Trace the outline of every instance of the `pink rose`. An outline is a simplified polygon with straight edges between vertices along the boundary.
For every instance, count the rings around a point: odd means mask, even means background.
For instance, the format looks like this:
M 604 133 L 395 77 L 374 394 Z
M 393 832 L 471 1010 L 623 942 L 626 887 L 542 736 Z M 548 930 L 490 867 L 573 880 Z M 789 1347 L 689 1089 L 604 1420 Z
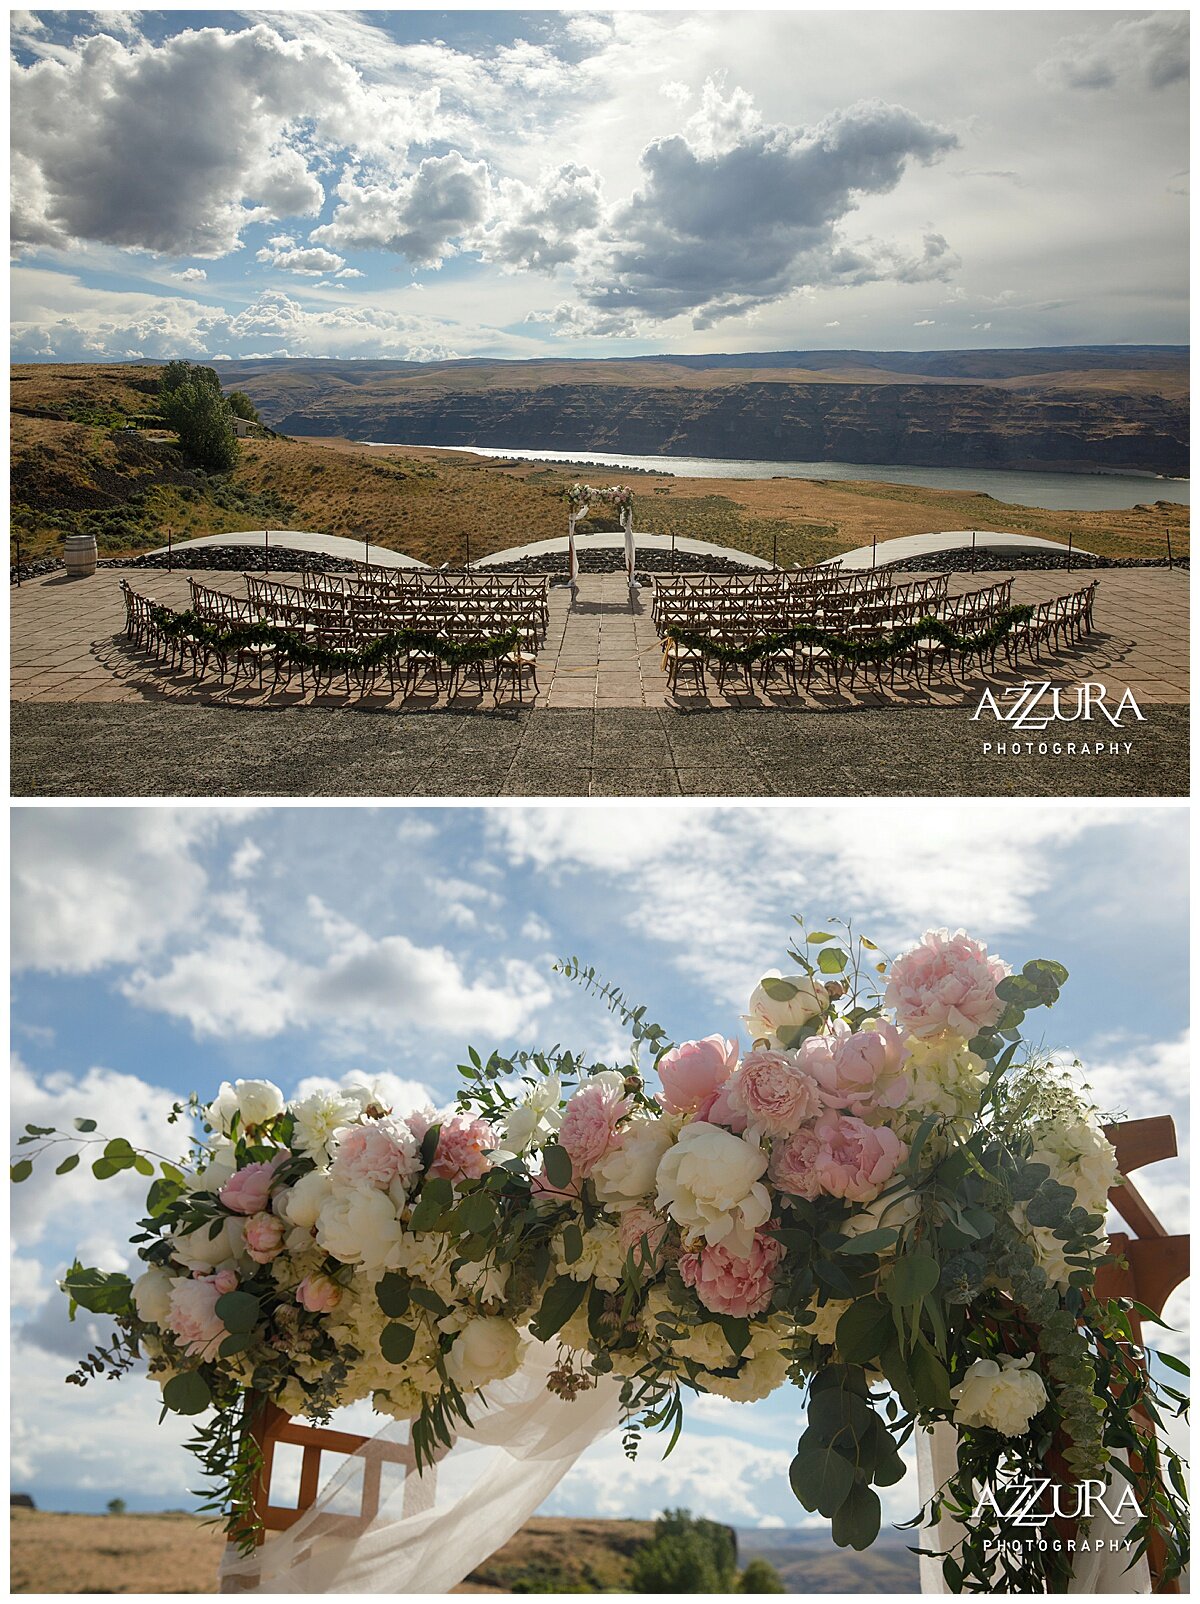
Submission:
M 668 1230 L 668 1222 L 644 1206 L 637 1205 L 622 1212 L 619 1222 L 619 1241 L 626 1254 L 633 1250 L 636 1263 L 642 1255 L 641 1243 L 644 1237 L 652 1257 L 657 1258 Z
M 280 1218 L 270 1213 L 260 1213 L 251 1217 L 246 1223 L 243 1240 L 246 1252 L 258 1264 L 270 1263 L 281 1251 L 284 1233 L 284 1224 Z
M 321 1314 L 330 1312 L 338 1307 L 342 1300 L 342 1289 L 331 1278 L 318 1273 L 303 1278 L 295 1292 L 296 1301 L 308 1312 Z
M 657 1067 L 663 1086 L 661 1102 L 668 1111 L 674 1113 L 691 1113 L 705 1103 L 730 1076 L 738 1062 L 738 1043 L 713 1034 L 701 1041 L 685 1042 L 673 1048 L 661 1058 Z
M 330 1168 L 331 1177 L 352 1186 L 368 1186 L 385 1189 L 397 1181 L 406 1190 L 415 1178 L 419 1167 L 419 1145 L 407 1124 L 387 1119 L 350 1127 L 339 1134 L 336 1152 Z
M 820 1192 L 866 1203 L 876 1196 L 907 1155 L 908 1148 L 889 1127 L 871 1127 L 858 1118 L 829 1110 L 815 1122 L 813 1133 L 820 1145 L 812 1161 L 812 1172 Z
M 916 1037 L 926 1038 L 948 1033 L 965 1040 L 998 1021 L 1005 1006 L 996 996 L 996 986 L 1011 970 L 1000 958 L 988 955 L 986 946 L 970 938 L 961 928 L 952 935 L 946 929 L 927 932 L 915 948 L 894 960 L 884 1000 L 896 1013 L 901 1027 Z
M 832 1107 L 848 1108 L 858 1116 L 872 1108 L 898 1108 L 909 1093 L 909 1081 L 901 1070 L 909 1055 L 902 1036 L 895 1026 L 885 1020 L 872 1020 L 855 1033 L 840 1022 L 833 1035 L 810 1038 L 800 1047 L 801 1062 L 820 1087 L 825 1102 Z
M 727 1088 L 727 1102 L 730 1109 L 746 1117 L 749 1128 L 775 1136 L 786 1136 L 818 1113 L 823 1105 L 819 1087 L 795 1053 L 757 1048 L 746 1055 Z
M 226 1327 L 215 1311 L 216 1302 L 225 1292 L 235 1289 L 237 1282 L 231 1271 L 218 1275 L 176 1280 L 172 1287 L 166 1325 L 174 1334 L 184 1353 L 205 1360 L 215 1358 L 220 1344 L 228 1334 Z M 226 1284 L 226 1278 L 233 1278 L 233 1288 Z
M 620 1120 L 628 1114 L 632 1106 L 631 1100 L 624 1092 L 624 1077 L 617 1071 L 602 1071 L 586 1080 L 573 1094 L 566 1105 L 557 1138 L 571 1158 L 574 1180 L 587 1179 L 597 1163 L 619 1143 L 617 1128 Z
M 236 1273 L 230 1269 L 223 1269 L 215 1274 L 212 1279 L 220 1295 L 237 1290 L 239 1283 Z
M 494 1128 L 484 1119 L 465 1115 L 455 1115 L 442 1123 L 434 1158 L 427 1172 L 429 1177 L 441 1177 L 455 1181 L 480 1178 L 488 1171 L 490 1151 L 498 1144 Z
M 755 1234 L 749 1255 L 744 1258 L 735 1257 L 723 1244 L 709 1245 L 696 1252 L 684 1254 L 679 1261 L 679 1270 L 685 1283 L 694 1288 L 701 1303 L 712 1312 L 737 1318 L 745 1318 L 763 1313 L 769 1306 L 773 1292 L 775 1271 L 784 1251 L 782 1244 L 760 1232 Z
M 267 1209 L 277 1167 L 284 1160 L 282 1156 L 269 1162 L 252 1163 L 237 1171 L 221 1187 L 218 1194 L 220 1201 L 231 1211 L 246 1215 L 255 1215 Z
M 802 1128 L 782 1142 L 777 1141 L 772 1144 L 769 1168 L 769 1177 L 779 1190 L 811 1201 L 819 1195 L 821 1190 L 815 1171 L 815 1161 L 822 1145 L 811 1128 Z

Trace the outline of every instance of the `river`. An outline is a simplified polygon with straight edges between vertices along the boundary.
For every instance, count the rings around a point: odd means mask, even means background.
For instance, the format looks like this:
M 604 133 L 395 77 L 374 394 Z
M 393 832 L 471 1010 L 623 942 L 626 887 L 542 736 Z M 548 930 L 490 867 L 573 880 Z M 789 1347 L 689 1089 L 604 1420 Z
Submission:
M 942 489 L 981 492 L 1009 504 L 1050 509 L 1113 510 L 1161 500 L 1185 506 L 1190 504 L 1190 481 L 1145 475 L 1042 472 L 1010 470 L 924 468 L 889 464 L 853 464 L 830 462 L 779 462 L 591 452 L 565 452 L 523 448 L 453 447 L 489 458 L 519 457 L 537 461 L 588 464 L 610 468 L 668 472 L 682 478 L 770 479 L 775 477 L 821 479 L 835 481 L 883 481 Z

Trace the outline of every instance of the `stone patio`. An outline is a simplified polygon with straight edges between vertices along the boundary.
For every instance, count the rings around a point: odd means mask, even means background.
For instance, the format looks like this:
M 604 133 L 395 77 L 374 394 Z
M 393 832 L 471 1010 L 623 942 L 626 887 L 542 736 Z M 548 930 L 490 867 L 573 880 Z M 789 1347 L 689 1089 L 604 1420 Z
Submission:
M 225 706 L 361 708 L 365 710 L 430 711 L 445 705 L 443 698 L 424 690 L 403 702 L 385 687 L 364 699 L 335 688 L 317 697 L 295 685 L 270 697 L 248 682 L 222 687 L 213 674 L 198 683 L 189 672 L 174 674 L 126 639 L 120 581 L 129 571 L 103 568 L 90 578 L 72 580 L 59 573 L 27 583 L 11 592 L 11 697 L 18 703 L 137 703 L 166 701 Z M 836 692 L 815 681 L 812 693 L 793 698 L 777 680 L 766 694 L 738 689 L 731 678 L 728 695 L 700 695 L 688 684 L 675 697 L 669 693 L 647 588 L 631 595 L 622 574 L 581 576 L 574 601 L 566 586 L 550 590 L 550 623 L 537 666 L 539 694 L 525 703 L 550 710 L 663 709 L 770 709 L 849 711 L 859 708 L 975 708 L 988 678 L 979 676 L 963 686 L 944 676 L 930 688 L 899 684 L 894 691 L 864 685 Z M 1081 645 L 1021 666 L 1021 673 L 1067 686 L 1098 679 L 1117 694 L 1128 686 L 1141 706 L 1188 702 L 1188 575 L 1161 569 L 1113 569 L 1100 572 L 1094 631 Z M 1029 571 L 1014 576 L 1013 601 L 1032 603 L 1082 587 L 1092 575 Z M 189 601 L 186 572 L 133 571 L 130 581 L 166 605 L 185 608 Z M 951 591 L 956 595 L 1008 576 L 983 572 L 952 576 Z M 490 709 L 493 699 L 470 685 L 454 698 L 457 711 Z M 244 595 L 240 575 L 205 573 L 203 582 Z M 994 683 L 1009 686 L 1015 677 L 1001 658 Z

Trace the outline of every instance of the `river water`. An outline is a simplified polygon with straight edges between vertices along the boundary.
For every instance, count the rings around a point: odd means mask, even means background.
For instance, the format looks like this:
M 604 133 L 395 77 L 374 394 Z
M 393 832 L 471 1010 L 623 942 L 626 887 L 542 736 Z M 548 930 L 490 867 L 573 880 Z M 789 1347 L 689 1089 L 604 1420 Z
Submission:
M 524 448 L 454 447 L 489 458 L 519 457 L 536 461 L 590 464 L 614 469 L 633 468 L 666 472 L 685 478 L 768 479 L 778 477 L 821 479 L 835 481 L 882 481 L 944 489 L 981 492 L 1010 504 L 1051 509 L 1111 510 L 1162 500 L 1186 506 L 1190 501 L 1190 481 L 1137 475 L 928 468 L 886 464 L 853 464 L 830 462 L 777 462 L 578 451 L 564 452 Z

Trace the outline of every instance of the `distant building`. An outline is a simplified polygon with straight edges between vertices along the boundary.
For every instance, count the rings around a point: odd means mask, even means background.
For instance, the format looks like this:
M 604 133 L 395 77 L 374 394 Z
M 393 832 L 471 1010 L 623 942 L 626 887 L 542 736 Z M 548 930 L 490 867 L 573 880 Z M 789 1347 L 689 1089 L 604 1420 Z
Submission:
M 233 421 L 235 428 L 236 434 L 238 438 L 245 438 L 250 436 L 257 426 L 250 421 L 235 415 Z

